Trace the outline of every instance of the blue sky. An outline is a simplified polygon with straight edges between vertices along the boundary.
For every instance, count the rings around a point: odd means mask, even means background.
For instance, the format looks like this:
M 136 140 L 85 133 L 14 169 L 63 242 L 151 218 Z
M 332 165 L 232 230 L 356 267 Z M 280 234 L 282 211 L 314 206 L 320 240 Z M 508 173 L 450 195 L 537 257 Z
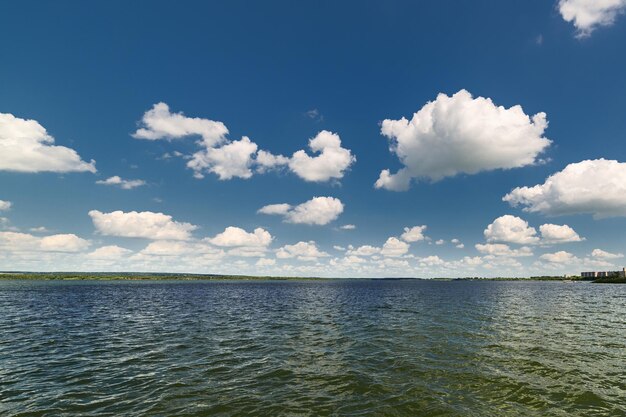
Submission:
M 170 2 L 6 2 L 0 20 L 0 57 L 0 270 L 117 270 L 339 276 L 526 276 L 621 268 L 626 247 L 626 76 L 626 1 L 566 0 L 562 1 L 320 2 L 313 3 L 187 2 L 173 6 Z M 377 182 L 383 170 L 403 174 Z

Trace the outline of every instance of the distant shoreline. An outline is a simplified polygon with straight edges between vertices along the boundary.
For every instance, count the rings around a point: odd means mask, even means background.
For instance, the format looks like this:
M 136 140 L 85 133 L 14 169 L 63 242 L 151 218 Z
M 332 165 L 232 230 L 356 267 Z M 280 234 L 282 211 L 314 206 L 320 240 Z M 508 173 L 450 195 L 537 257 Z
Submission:
M 7 271 L 0 273 L 0 280 L 85 281 L 166 281 L 170 280 L 185 281 L 222 281 L 227 280 L 258 281 L 269 280 L 282 281 L 305 280 L 309 281 L 350 279 L 365 280 L 418 280 L 441 281 L 551 281 L 574 282 L 611 283 L 626 283 L 626 278 L 604 278 L 593 280 L 584 280 L 579 277 L 564 277 L 552 276 L 530 277 L 483 277 L 443 278 L 391 277 L 369 278 L 336 278 L 314 277 L 266 276 L 238 275 L 169 273 L 110 272 L 29 272 Z
M 118 273 L 60 272 L 0 272 L 0 280 L 52 280 L 75 281 L 87 280 L 100 281 L 160 281 L 173 280 L 196 281 L 221 280 L 311 280 L 333 279 L 334 278 L 305 277 L 259 276 L 237 275 L 205 274 L 171 273 L 128 273 L 122 272 Z

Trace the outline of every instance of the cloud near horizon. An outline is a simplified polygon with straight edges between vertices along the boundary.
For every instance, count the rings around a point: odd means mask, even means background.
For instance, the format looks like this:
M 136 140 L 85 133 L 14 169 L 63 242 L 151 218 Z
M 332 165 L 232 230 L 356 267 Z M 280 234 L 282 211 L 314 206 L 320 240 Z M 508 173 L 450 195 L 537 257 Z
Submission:
M 530 248 L 526 246 L 521 247 L 518 249 L 511 249 L 507 244 L 497 243 L 488 243 L 486 244 L 476 244 L 475 247 L 480 253 L 487 255 L 497 256 L 514 257 L 521 257 L 534 256 Z
M 0 232 L 0 248 L 8 252 L 19 252 L 23 251 L 32 252 L 66 252 L 71 253 L 83 251 L 88 248 L 91 244 L 88 240 L 83 239 L 73 234 L 58 234 L 41 237 L 19 232 L 8 231 L 6 232 Z
M 568 252 L 564 251 L 558 251 L 558 252 L 542 254 L 539 258 L 542 260 L 552 263 L 562 264 L 569 263 L 573 263 L 578 261 L 576 257 L 572 254 Z
M 304 242 L 306 241 L 301 241 L 292 245 L 286 245 L 280 248 L 276 253 L 276 257 L 280 259 L 297 258 L 298 260 L 310 262 L 311 261 L 317 261 L 318 258 L 323 257 L 328 257 L 329 254 L 319 249 L 316 242 L 312 241 Z
M 625 254 L 619 253 L 611 253 L 597 248 L 592 251 L 591 256 L 595 258 L 608 259 L 614 259 L 623 258 Z
M 108 246 L 103 246 L 96 249 L 87 255 L 88 258 L 98 260 L 119 260 L 133 253 L 133 251 L 116 245 L 106 245 Z
M 251 233 L 246 232 L 244 229 L 238 227 L 229 226 L 225 230 L 214 237 L 206 240 L 214 245 L 222 247 L 239 247 L 243 246 L 252 247 L 267 247 L 272 242 L 273 238 L 269 232 L 262 228 L 257 228 Z
M 161 213 L 157 213 L 148 211 L 140 212 L 135 211 L 125 212 L 119 210 L 108 213 L 104 213 L 97 210 L 90 210 L 89 214 L 98 233 L 107 236 L 138 238 L 142 238 L 154 240 L 186 240 L 191 238 L 191 232 L 197 229 L 197 226 L 187 223 L 174 221 L 171 216 Z
M 494 220 L 484 231 L 484 236 L 488 242 L 496 242 L 511 243 L 523 245 L 542 245 L 575 242 L 585 241 L 569 225 L 544 224 L 539 227 L 541 236 L 538 236 L 535 228 L 529 226 L 528 222 L 516 216 L 508 215 L 503 215 Z

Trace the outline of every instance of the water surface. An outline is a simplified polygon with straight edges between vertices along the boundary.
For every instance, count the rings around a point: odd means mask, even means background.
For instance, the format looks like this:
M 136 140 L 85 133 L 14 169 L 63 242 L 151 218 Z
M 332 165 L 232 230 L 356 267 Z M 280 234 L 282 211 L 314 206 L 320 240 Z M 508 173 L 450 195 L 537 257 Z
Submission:
M 206 416 L 211 415 L 476 416 L 626 416 L 626 285 L 568 284 L 557 282 L 446 282 L 395 280 L 343 280 L 333 281 L 100 282 L 0 281 L 0 415 L 15 416 Z

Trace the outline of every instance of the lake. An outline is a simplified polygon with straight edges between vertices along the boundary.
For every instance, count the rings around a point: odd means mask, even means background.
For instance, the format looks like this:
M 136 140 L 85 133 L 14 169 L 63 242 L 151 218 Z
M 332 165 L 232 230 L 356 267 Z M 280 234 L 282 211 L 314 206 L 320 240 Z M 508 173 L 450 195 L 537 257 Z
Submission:
M 548 282 L 373 280 L 331 280 L 327 281 L 85 281 L 0 281 L 0 416 L 204 416 L 215 415 L 306 416 L 626 416 L 626 285 Z

